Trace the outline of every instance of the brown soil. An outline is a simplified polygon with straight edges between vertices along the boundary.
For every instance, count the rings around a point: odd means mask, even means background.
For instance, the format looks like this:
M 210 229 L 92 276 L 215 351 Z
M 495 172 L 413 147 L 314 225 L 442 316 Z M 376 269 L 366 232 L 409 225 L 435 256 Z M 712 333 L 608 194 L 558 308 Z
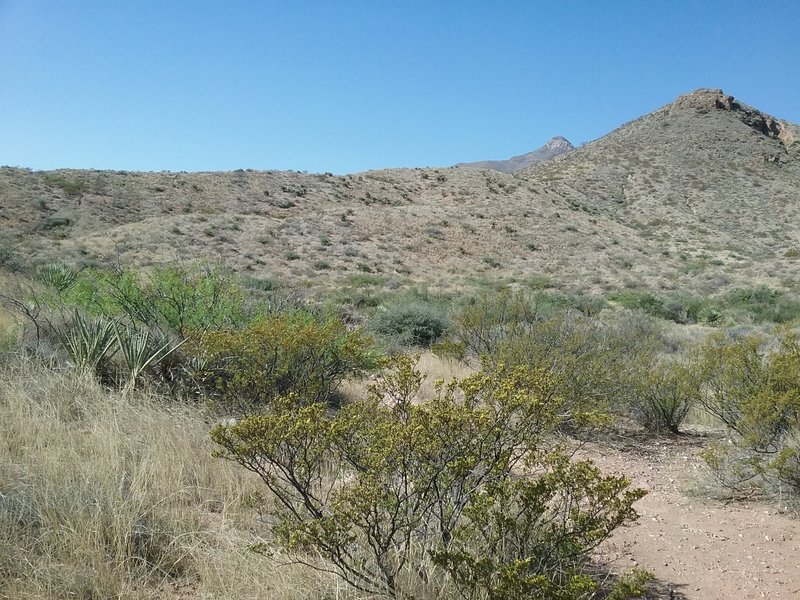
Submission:
M 700 492 L 704 467 L 697 454 L 706 439 L 698 435 L 687 436 L 611 447 L 593 446 L 582 451 L 606 471 L 625 475 L 650 493 L 635 505 L 641 516 L 637 523 L 616 533 L 601 552 L 613 570 L 621 572 L 637 566 L 653 572 L 657 578 L 655 597 L 694 600 L 770 598 L 775 599 L 800 598 L 800 523 L 781 511 L 776 503 L 746 502 L 723 502 Z

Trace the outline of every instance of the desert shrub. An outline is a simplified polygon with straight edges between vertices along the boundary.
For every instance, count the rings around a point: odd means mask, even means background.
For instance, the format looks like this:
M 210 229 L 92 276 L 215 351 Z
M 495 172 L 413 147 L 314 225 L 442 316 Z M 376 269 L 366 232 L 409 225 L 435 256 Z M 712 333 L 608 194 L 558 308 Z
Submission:
M 55 173 L 47 173 L 44 177 L 45 184 L 58 187 L 62 189 L 68 197 L 80 197 L 91 188 L 85 180 L 77 180 L 70 179 L 61 174 Z
M 33 275 L 36 280 L 54 289 L 60 293 L 65 291 L 75 284 L 78 278 L 78 273 L 75 269 L 68 265 L 63 263 L 49 263 L 51 264 L 39 265 L 34 269 Z
M 266 292 L 273 291 L 280 287 L 279 282 L 273 277 L 262 278 L 250 276 L 247 276 L 242 279 L 243 286 L 247 289 L 256 290 Z
M 745 485 L 764 485 L 773 490 L 781 489 L 792 496 L 800 492 L 800 371 L 800 333 L 784 329 L 776 331 L 774 341 L 755 334 L 732 340 L 718 335 L 707 342 L 702 351 L 702 359 L 706 388 L 702 401 L 707 410 L 719 418 L 730 430 L 734 444 L 710 449 L 705 455 L 709 463 L 730 487 Z
M 668 319 L 680 324 L 691 323 L 703 323 L 712 325 L 718 322 L 722 318 L 722 314 L 717 301 L 711 298 L 694 296 L 689 294 L 678 294 L 669 295 L 664 308 L 664 318 Z
M 649 292 L 629 291 L 615 293 L 610 295 L 610 299 L 616 302 L 625 308 L 632 310 L 640 310 L 649 315 L 662 318 L 665 316 L 665 308 L 664 301 L 661 297 Z
M 436 349 L 452 356 L 480 358 L 486 368 L 499 364 L 526 365 L 546 371 L 554 378 L 560 395 L 573 407 L 594 407 L 600 410 L 611 410 L 627 390 L 626 375 L 636 356 L 650 356 L 658 346 L 658 331 L 648 327 L 635 327 L 641 320 L 627 319 L 624 326 L 608 325 L 598 319 L 570 310 L 555 311 L 542 307 L 533 299 L 508 291 L 491 296 L 487 296 L 467 305 L 453 316 L 449 339 Z
M 564 294 L 553 292 L 546 292 L 540 291 L 531 296 L 530 300 L 537 308 L 539 312 L 546 315 L 564 311 L 569 309 L 574 310 L 588 316 L 593 316 L 599 314 L 603 309 L 607 307 L 607 302 L 601 297 L 593 295 L 583 294 Z
M 334 318 L 320 319 L 301 311 L 292 313 L 268 315 L 241 329 L 235 330 L 214 331 L 192 337 L 186 348 L 197 368 L 195 376 L 206 392 L 226 410 L 248 411 L 266 404 L 276 397 L 293 392 L 309 403 L 325 403 L 344 378 L 361 374 L 373 364 L 373 354 L 370 341 L 360 330 L 348 331 L 342 322 Z
M 13 248 L 6 245 L 0 244 L 0 269 L 4 269 L 13 272 L 21 270 L 23 267 L 23 262 L 17 251 Z
M 448 327 L 448 319 L 443 309 L 435 305 L 419 301 L 414 301 L 407 303 L 395 303 L 380 309 L 370 321 L 370 328 L 379 335 L 399 345 L 409 347 L 415 346 L 427 347 L 439 340 Z
M 61 320 L 47 320 L 48 333 L 55 336 L 61 347 L 67 355 L 69 364 L 78 371 L 91 374 L 106 383 L 112 383 L 133 388 L 146 373 L 153 374 L 153 370 L 181 346 L 184 342 L 163 334 L 159 331 L 105 317 L 92 317 L 74 309 L 70 316 Z
M 545 370 L 554 377 L 559 393 L 573 409 L 611 411 L 619 408 L 619 399 L 625 396 L 630 371 L 635 367 L 634 357 L 641 359 L 653 355 L 658 339 L 644 332 L 641 337 L 625 336 L 595 319 L 572 313 L 563 313 L 534 324 L 529 330 L 517 334 L 504 340 L 489 359 L 489 365 L 499 363 L 528 365 Z
M 766 338 L 753 334 L 732 339 L 721 333 L 709 337 L 699 350 L 705 390 L 701 400 L 705 409 L 728 427 L 739 432 L 741 421 L 751 399 L 756 396 L 766 383 L 766 373 L 764 367 L 764 358 L 766 351 Z
M 628 374 L 630 387 L 630 412 L 645 428 L 653 432 L 661 432 L 678 433 L 681 424 L 693 406 L 698 403 L 701 393 L 699 371 L 692 362 L 673 362 L 655 361 L 652 356 L 639 361 L 636 368 L 630 370 Z
M 65 296 L 65 302 L 72 303 L 93 314 L 124 318 L 128 322 L 173 332 L 184 337 L 193 332 L 218 329 L 239 325 L 247 319 L 242 286 L 232 274 L 215 265 L 199 264 L 173 265 L 155 269 L 148 273 L 138 273 L 130 271 L 102 271 L 90 269 L 84 270 Z
M 785 293 L 765 286 L 735 290 L 725 295 L 722 299 L 727 305 L 738 321 L 744 321 L 749 320 L 755 323 L 769 322 L 774 323 L 786 323 L 797 319 L 800 315 L 800 300 Z
M 514 293 L 506 289 L 493 294 L 485 294 L 468 300 L 450 316 L 450 338 L 440 346 L 440 350 L 458 358 L 472 356 L 480 358 L 494 355 L 499 345 L 506 339 L 524 333 L 541 318 L 541 312 L 530 298 L 520 293 Z
M 549 440 L 563 418 L 565 408 L 547 374 L 535 369 L 498 367 L 441 388 L 430 402 L 417 404 L 412 401 L 422 379 L 408 356 L 399 358 L 365 397 L 335 412 L 295 394 L 275 398 L 262 414 L 247 416 L 235 424 L 215 427 L 211 436 L 220 447 L 219 454 L 258 474 L 271 493 L 275 504 L 272 530 L 276 543 L 292 551 L 323 556 L 341 578 L 362 593 L 400 598 L 442 596 L 443 590 L 455 588 L 469 598 L 589 598 L 599 586 L 589 575 L 589 553 L 619 526 L 636 518 L 632 504 L 645 492 L 631 488 L 625 477 L 604 475 L 588 461 L 573 462 Z M 274 549 L 265 543 L 257 549 L 269 554 Z
M 86 269 L 79 272 L 65 264 L 50 264 L 37 267 L 33 276 L 42 286 L 19 283 L 15 294 L 0 298 L 27 318 L 27 325 L 36 335 L 27 348 L 37 354 L 59 356 L 78 370 L 90 372 L 105 383 L 132 386 L 145 374 L 160 382 L 174 381 L 187 370 L 175 350 L 184 342 L 187 332 L 222 327 L 244 318 L 245 310 L 240 288 L 221 274 L 211 270 L 206 277 L 201 271 L 180 267 L 170 267 L 154 271 L 148 276 L 137 276 L 130 272 L 115 272 Z

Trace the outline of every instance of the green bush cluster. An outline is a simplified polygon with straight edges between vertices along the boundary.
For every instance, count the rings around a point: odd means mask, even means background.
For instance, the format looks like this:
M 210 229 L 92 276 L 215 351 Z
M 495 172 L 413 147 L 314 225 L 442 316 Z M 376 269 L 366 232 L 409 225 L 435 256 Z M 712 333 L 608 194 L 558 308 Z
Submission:
M 800 300 L 780 291 L 764 286 L 749 288 L 735 290 L 723 296 L 730 310 L 738 321 L 751 321 L 755 323 L 787 323 L 800 318 Z
M 248 319 L 242 288 L 231 275 L 219 268 L 207 265 L 173 265 L 142 273 L 121 270 L 77 269 L 65 264 L 55 263 L 37 266 L 31 276 L 42 286 L 19 290 L 25 297 L 4 299 L 26 316 L 35 335 L 33 350 L 39 353 L 54 345 L 73 367 L 90 372 L 106 383 L 132 387 L 145 376 L 156 382 L 174 384 L 192 377 L 191 357 L 177 351 L 189 336 L 201 332 L 237 326 Z
M 452 316 L 449 338 L 436 348 L 442 353 L 459 358 L 477 357 L 487 369 L 500 364 L 513 365 L 526 365 L 546 371 L 553 377 L 559 394 L 571 407 L 589 411 L 591 406 L 598 411 L 628 410 L 628 405 L 622 406 L 622 399 L 629 398 L 629 383 L 638 360 L 655 355 L 660 343 L 659 332 L 646 321 L 628 318 L 623 325 L 611 326 L 598 319 L 573 310 L 554 311 L 551 306 L 541 307 L 536 298 L 505 291 L 497 294 L 480 297 Z
M 122 318 L 132 323 L 157 327 L 184 337 L 193 332 L 240 326 L 248 319 L 243 288 L 238 279 L 229 272 L 216 265 L 196 263 L 187 265 L 178 264 L 157 268 L 145 273 L 125 270 L 84 269 L 67 290 L 62 290 L 62 298 L 65 303 L 81 308 L 91 314 Z
M 684 294 L 673 294 L 665 297 L 646 291 L 627 291 L 610 294 L 609 299 L 628 309 L 641 311 L 649 315 L 681 324 L 698 323 L 717 325 L 727 322 L 746 323 L 785 323 L 796 320 L 800 315 L 800 300 L 786 293 L 764 286 L 759 287 L 739 289 L 713 297 L 701 297 Z

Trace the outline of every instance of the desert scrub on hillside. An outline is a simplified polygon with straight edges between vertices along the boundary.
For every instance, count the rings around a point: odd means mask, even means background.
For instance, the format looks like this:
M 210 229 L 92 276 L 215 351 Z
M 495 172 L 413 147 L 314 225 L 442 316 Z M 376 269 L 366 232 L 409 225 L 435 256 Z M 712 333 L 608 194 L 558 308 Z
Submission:
M 424 290 L 412 290 L 392 295 L 374 311 L 368 320 L 368 328 L 389 346 L 414 347 L 429 347 L 440 339 L 449 327 L 448 312 L 452 300 L 447 297 L 434 295 Z
M 63 295 L 64 302 L 75 305 L 93 314 L 111 317 L 121 316 L 130 322 L 172 331 L 183 337 L 192 332 L 234 327 L 247 320 L 244 292 L 240 280 L 230 272 L 217 265 L 196 263 L 192 264 L 176 264 L 147 271 L 113 270 L 115 271 L 89 269 L 82 271 L 76 281 Z
M 737 321 L 751 321 L 755 323 L 771 322 L 776 323 L 786 323 L 796 320 L 800 315 L 800 300 L 784 292 L 763 286 L 753 288 L 747 288 L 734 290 L 726 294 L 724 298 Z
M 626 371 L 628 400 L 622 405 L 628 407 L 630 415 L 649 431 L 656 433 L 679 433 L 681 425 L 691 409 L 699 404 L 702 393 L 701 388 L 701 375 L 695 362 L 691 361 L 660 360 L 653 354 L 645 353 L 634 358 L 634 367 Z
M 106 383 L 134 386 L 145 373 L 155 381 L 176 383 L 178 379 L 192 374 L 176 352 L 190 333 L 238 325 L 247 318 L 243 289 L 229 274 L 213 267 L 176 265 L 138 274 L 128 271 L 77 270 L 65 264 L 46 264 L 33 269 L 33 278 L 43 285 L 37 286 L 18 279 L 17 296 L 2 295 L 3 299 L 27 319 L 29 347 L 34 353 L 47 354 L 55 348 L 72 367 L 90 372 Z
M 785 292 L 762 286 L 755 288 L 748 288 L 733 290 L 724 294 L 711 297 L 692 296 L 688 294 L 672 293 L 664 297 L 649 291 L 634 291 L 614 292 L 608 298 L 626 308 L 641 311 L 649 315 L 682 324 L 693 323 L 716 325 L 739 323 L 787 323 L 800 318 L 800 299 Z
M 275 398 L 263 412 L 214 429 L 211 436 L 220 447 L 219 454 L 256 473 L 270 491 L 275 518 L 271 527 L 276 543 L 289 550 L 323 556 L 336 574 L 358 591 L 395 598 L 431 598 L 435 597 L 575 599 L 591 597 L 600 586 L 591 576 L 589 553 L 617 527 L 637 517 L 631 505 L 645 493 L 632 488 L 624 477 L 602 475 L 590 462 L 572 460 L 549 438 L 562 422 L 565 409 L 548 374 L 536 369 L 499 367 L 441 387 L 431 401 L 416 405 L 413 400 L 422 379 L 410 357 L 395 360 L 367 396 L 332 413 L 324 403 L 310 403 L 294 394 Z M 266 543 L 256 549 L 270 555 L 275 549 Z

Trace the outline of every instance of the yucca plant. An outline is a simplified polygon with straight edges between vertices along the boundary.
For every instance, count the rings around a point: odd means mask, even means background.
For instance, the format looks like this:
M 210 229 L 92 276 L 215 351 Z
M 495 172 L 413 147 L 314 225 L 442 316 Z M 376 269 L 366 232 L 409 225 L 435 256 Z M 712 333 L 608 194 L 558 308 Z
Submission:
M 116 339 L 114 333 L 115 321 L 104 317 L 93 319 L 75 310 L 67 324 L 55 330 L 60 342 L 69 355 L 72 365 L 81 370 L 85 370 L 99 375 L 103 364 L 112 358 L 116 352 Z
M 53 288 L 59 292 L 63 292 L 72 286 L 77 281 L 78 273 L 71 267 L 63 263 L 52 263 L 38 266 L 35 270 L 34 275 L 35 279 L 48 286 Z
M 127 378 L 126 387 L 134 388 L 137 380 L 144 370 L 159 363 L 185 343 L 185 339 L 177 343 L 167 338 L 162 334 L 146 328 L 137 328 L 133 326 L 121 327 L 116 323 L 112 323 L 114 339 L 125 366 Z

